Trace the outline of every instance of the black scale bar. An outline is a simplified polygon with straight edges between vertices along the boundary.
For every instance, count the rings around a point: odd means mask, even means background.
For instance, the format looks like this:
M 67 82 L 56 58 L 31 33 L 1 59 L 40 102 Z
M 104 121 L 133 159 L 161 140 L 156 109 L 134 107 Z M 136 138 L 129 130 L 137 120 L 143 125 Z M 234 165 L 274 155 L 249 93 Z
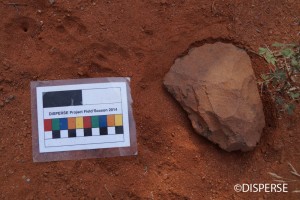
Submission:
M 82 105 L 82 90 L 69 90 L 71 91 L 66 91 L 48 92 L 44 92 L 43 95 L 43 108 L 59 107 L 70 106 L 77 106 Z

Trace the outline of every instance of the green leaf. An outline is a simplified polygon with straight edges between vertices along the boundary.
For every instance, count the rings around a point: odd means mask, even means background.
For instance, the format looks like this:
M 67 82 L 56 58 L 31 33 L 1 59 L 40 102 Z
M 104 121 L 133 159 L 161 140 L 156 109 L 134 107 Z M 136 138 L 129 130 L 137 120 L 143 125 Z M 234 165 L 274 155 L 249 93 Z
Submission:
M 265 81 L 266 81 L 271 77 L 267 74 L 261 74 L 261 78 Z
M 296 93 L 290 92 L 289 94 L 292 99 L 298 99 L 300 97 L 300 93 Z
M 286 46 L 295 47 L 298 45 L 295 43 L 291 43 L 289 44 L 285 44 Z
M 260 47 L 258 50 L 259 55 L 265 59 L 268 64 L 270 68 L 270 72 L 261 75 L 260 81 L 267 86 L 269 86 L 265 88 L 268 89 L 275 98 L 275 103 L 281 107 L 283 111 L 289 114 L 293 114 L 296 107 L 296 103 L 300 100 L 300 92 L 297 88 L 292 80 L 288 78 L 290 72 L 291 74 L 300 72 L 300 46 L 292 43 L 288 44 L 280 43 L 276 42 L 272 44 L 271 49 L 267 48 Z
M 268 51 L 267 51 L 265 55 L 265 58 L 267 62 L 272 64 L 273 65 L 277 64 L 276 63 L 276 59 L 272 53 Z
M 298 45 L 294 43 L 287 44 L 275 42 L 275 43 L 272 44 L 273 47 L 285 47 L 289 46 L 290 47 L 294 47 Z
M 300 62 L 298 62 L 298 65 L 293 66 L 296 70 L 300 72 Z
M 261 55 L 264 55 L 268 50 L 269 49 L 260 47 L 258 52 L 260 56 Z
M 275 97 L 275 102 L 279 105 L 283 105 L 284 104 L 284 100 L 280 97 Z
M 290 103 L 289 104 L 285 104 L 284 107 L 286 111 L 289 115 L 292 115 L 294 112 L 295 108 L 296 108 L 294 104 Z
M 288 48 L 287 49 L 283 49 L 281 52 L 282 56 L 287 57 L 285 58 L 290 58 L 293 54 L 294 56 L 294 51 L 292 49 Z
M 276 70 L 273 74 L 274 78 L 280 80 L 286 80 L 287 76 L 284 70 Z
M 291 66 L 296 67 L 298 66 L 298 62 L 294 56 L 291 60 Z
M 270 61 L 271 64 L 275 66 L 276 62 L 276 59 L 273 57 Z
M 285 46 L 285 44 L 276 42 L 271 45 L 274 47 L 281 47 Z
M 271 83 L 273 87 L 277 87 L 275 86 L 278 85 L 280 81 L 279 81 L 274 75 Z

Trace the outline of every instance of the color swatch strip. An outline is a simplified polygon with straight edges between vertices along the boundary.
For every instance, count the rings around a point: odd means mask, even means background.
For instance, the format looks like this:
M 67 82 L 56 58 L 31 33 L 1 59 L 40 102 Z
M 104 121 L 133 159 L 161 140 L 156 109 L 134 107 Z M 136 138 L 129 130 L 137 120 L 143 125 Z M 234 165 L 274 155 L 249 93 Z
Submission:
M 70 138 L 75 137 L 79 137 L 107 135 L 120 134 L 124 134 L 123 123 L 123 118 L 122 114 L 116 114 L 114 115 L 90 116 L 80 117 L 68 118 L 46 119 L 45 118 L 44 122 L 45 139 Z
M 116 114 L 114 115 L 91 116 L 81 117 L 67 118 L 47 119 L 44 120 L 44 131 L 68 130 L 73 129 L 97 128 L 104 127 L 108 127 L 123 126 L 123 118 L 122 114 Z

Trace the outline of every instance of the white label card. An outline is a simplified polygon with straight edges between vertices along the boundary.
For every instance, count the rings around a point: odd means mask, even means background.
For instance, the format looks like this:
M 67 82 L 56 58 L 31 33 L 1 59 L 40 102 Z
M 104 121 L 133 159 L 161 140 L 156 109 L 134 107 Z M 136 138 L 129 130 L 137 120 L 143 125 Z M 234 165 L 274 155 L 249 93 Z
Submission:
M 38 135 L 39 139 L 39 149 L 40 153 L 95 149 L 107 148 L 130 147 L 130 141 L 128 109 L 128 104 L 126 87 L 126 83 L 122 82 L 112 82 L 108 83 L 101 83 L 81 84 L 54 86 L 36 87 L 37 97 Z

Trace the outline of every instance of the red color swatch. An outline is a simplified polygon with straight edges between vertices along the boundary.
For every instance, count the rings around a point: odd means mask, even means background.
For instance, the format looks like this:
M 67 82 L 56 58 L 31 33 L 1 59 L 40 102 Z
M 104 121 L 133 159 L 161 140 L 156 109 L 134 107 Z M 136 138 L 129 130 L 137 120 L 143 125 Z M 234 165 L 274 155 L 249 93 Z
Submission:
M 50 119 L 44 119 L 44 131 L 52 131 L 52 120 Z
M 84 128 L 91 128 L 91 117 L 89 116 L 85 117 L 83 117 L 83 120 Z

